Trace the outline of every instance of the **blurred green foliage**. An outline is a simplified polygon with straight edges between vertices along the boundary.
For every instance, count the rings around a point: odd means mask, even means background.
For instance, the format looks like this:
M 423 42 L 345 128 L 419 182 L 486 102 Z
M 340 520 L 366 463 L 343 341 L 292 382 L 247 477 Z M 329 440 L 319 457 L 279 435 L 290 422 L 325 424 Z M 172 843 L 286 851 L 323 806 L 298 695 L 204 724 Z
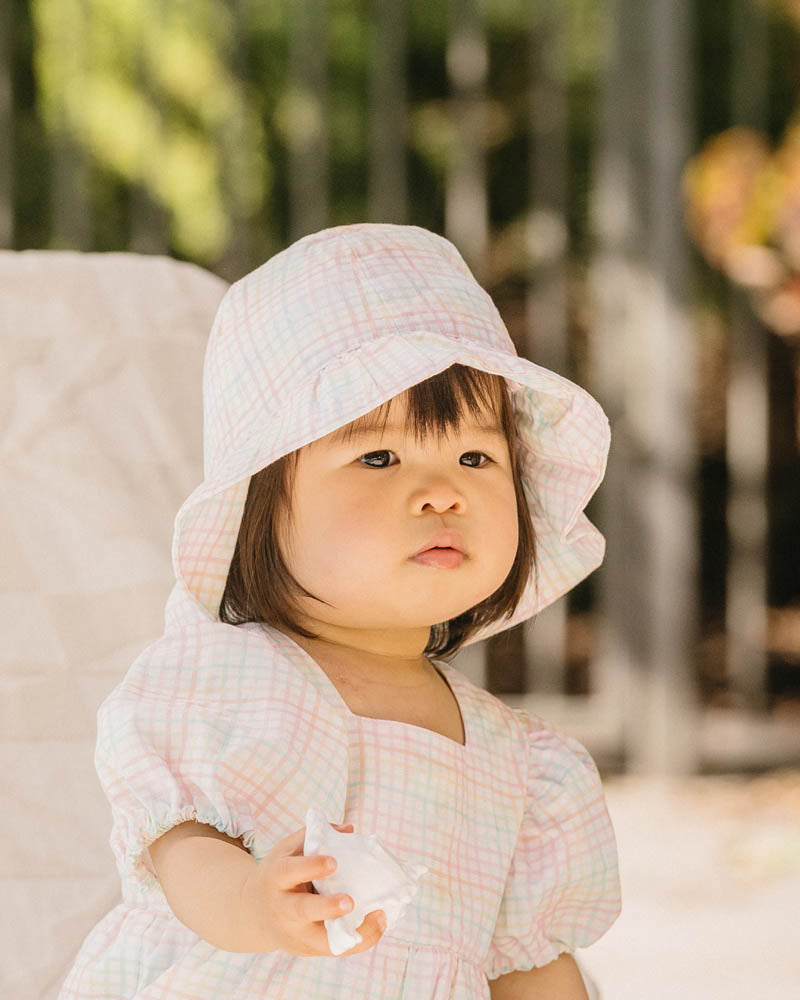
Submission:
M 304 128 L 314 129 L 317 109 L 289 80 L 289 33 L 301 4 L 274 0 L 14 0 L 15 214 L 17 247 L 54 245 L 52 210 L 54 168 L 65 149 L 78 148 L 90 174 L 91 249 L 124 249 L 130 245 L 132 221 L 142 194 L 163 214 L 167 253 L 225 272 L 224 260 L 238 240 L 246 242 L 246 257 L 235 259 L 238 271 L 255 266 L 288 241 L 290 147 Z M 483 7 L 489 56 L 486 152 L 492 233 L 518 225 L 528 210 L 528 156 L 531 146 L 529 102 L 530 40 L 538 19 L 552 9 L 542 0 L 485 0 Z M 329 225 L 367 219 L 368 125 L 373 4 L 367 0 L 326 0 L 327 64 L 326 122 L 329 156 Z M 453 6 L 448 0 L 408 0 L 406 71 L 409 208 L 405 221 L 442 230 L 445 171 L 454 140 L 453 108 L 446 69 L 446 48 Z M 561 68 L 568 104 L 568 224 L 573 255 L 585 253 L 593 142 L 596 138 L 598 87 L 606 63 L 605 0 L 564 0 L 564 59 Z M 728 94 L 730 0 L 694 1 L 697 146 L 732 123 Z M 773 139 L 783 131 L 798 97 L 798 35 L 788 9 L 796 0 L 753 0 L 771 4 L 770 107 Z
M 270 162 L 263 123 L 244 82 L 231 70 L 238 32 L 229 8 L 216 0 L 173 0 L 165 5 L 154 0 L 120 3 L 110 0 L 33 0 L 31 10 L 35 32 L 34 61 L 42 120 L 48 132 L 82 146 L 97 167 L 130 185 L 141 185 L 170 213 L 172 242 L 177 253 L 207 262 L 216 258 L 231 237 L 231 217 L 259 211 L 270 185 Z M 232 122 L 245 142 L 230 142 Z

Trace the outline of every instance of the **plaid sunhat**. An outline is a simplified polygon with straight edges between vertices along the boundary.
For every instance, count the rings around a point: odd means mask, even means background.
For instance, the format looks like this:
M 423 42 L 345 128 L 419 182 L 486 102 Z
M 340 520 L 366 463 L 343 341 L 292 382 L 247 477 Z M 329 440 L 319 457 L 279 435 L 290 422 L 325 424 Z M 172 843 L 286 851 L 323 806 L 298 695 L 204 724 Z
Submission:
M 457 249 L 445 238 L 418 226 L 363 223 L 329 228 L 302 238 L 230 286 L 220 303 L 207 344 L 203 376 L 204 420 L 204 479 L 180 507 L 175 519 L 172 553 L 176 582 L 167 605 L 166 626 L 217 618 L 251 476 L 284 455 L 347 424 L 410 387 L 457 363 L 505 377 L 518 431 L 520 470 L 537 542 L 538 595 L 531 575 L 513 617 L 487 625 L 467 641 L 475 642 L 517 625 L 560 597 L 602 563 L 606 541 L 583 511 L 604 476 L 610 439 L 609 423 L 603 409 L 589 393 L 564 377 L 519 356 L 491 297 L 476 281 Z

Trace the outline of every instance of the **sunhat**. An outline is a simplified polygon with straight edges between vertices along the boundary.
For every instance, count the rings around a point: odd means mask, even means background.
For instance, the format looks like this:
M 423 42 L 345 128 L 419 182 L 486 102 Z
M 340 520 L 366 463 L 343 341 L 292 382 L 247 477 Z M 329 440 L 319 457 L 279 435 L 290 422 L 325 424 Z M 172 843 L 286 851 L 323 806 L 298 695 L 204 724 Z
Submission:
M 166 627 L 206 620 L 217 620 L 251 476 L 282 456 L 356 419 L 413 385 L 457 363 L 505 377 L 518 430 L 521 477 L 537 540 L 538 594 L 532 574 L 513 616 L 487 625 L 467 640 L 474 643 L 526 620 L 567 592 L 602 563 L 606 541 L 583 511 L 604 476 L 610 438 L 608 419 L 597 400 L 573 382 L 518 355 L 491 297 L 477 282 L 455 246 L 443 237 L 418 226 L 364 223 L 334 227 L 303 237 L 230 286 L 219 305 L 208 340 L 203 371 L 204 427 L 204 479 L 179 508 L 175 519 L 172 552 L 176 581 L 166 608 Z

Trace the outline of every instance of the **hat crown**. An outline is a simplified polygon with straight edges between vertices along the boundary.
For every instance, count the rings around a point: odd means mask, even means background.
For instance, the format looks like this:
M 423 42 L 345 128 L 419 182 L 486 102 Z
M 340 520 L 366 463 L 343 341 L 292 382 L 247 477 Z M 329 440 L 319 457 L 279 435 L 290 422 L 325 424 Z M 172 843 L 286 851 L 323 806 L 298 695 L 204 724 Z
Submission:
M 204 454 L 207 475 L 219 468 L 229 450 L 238 448 L 277 414 L 289 395 L 320 375 L 331 362 L 371 341 L 389 336 L 430 331 L 473 346 L 515 353 L 513 343 L 489 294 L 478 284 L 455 246 L 443 237 L 416 226 L 366 223 L 332 228 L 302 238 L 232 285 L 221 301 L 209 339 L 204 370 Z

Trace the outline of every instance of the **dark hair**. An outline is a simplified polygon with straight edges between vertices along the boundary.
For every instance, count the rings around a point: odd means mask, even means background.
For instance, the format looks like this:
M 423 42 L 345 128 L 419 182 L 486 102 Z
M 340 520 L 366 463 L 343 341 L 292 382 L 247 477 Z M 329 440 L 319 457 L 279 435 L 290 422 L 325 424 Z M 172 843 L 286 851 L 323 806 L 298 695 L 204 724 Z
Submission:
M 433 430 L 440 435 L 457 426 L 462 418 L 465 405 L 473 416 L 483 408 L 491 408 L 499 417 L 509 446 L 518 513 L 519 538 L 516 556 L 509 574 L 493 594 L 453 619 L 432 625 L 424 654 L 439 657 L 455 654 L 466 639 L 488 623 L 509 618 L 515 611 L 531 572 L 536 572 L 534 531 L 519 472 L 516 427 L 504 377 L 456 363 L 449 368 L 409 388 L 403 395 L 407 397 L 406 432 L 412 430 L 419 441 Z M 294 598 L 300 593 L 313 598 L 291 575 L 280 553 L 278 526 L 280 516 L 291 511 L 291 489 L 299 451 L 285 455 L 251 476 L 238 536 L 220 606 L 219 619 L 226 623 L 260 622 L 280 629 L 286 628 L 308 638 L 319 638 L 294 621 L 299 610 Z M 390 400 L 377 409 L 388 417 Z

